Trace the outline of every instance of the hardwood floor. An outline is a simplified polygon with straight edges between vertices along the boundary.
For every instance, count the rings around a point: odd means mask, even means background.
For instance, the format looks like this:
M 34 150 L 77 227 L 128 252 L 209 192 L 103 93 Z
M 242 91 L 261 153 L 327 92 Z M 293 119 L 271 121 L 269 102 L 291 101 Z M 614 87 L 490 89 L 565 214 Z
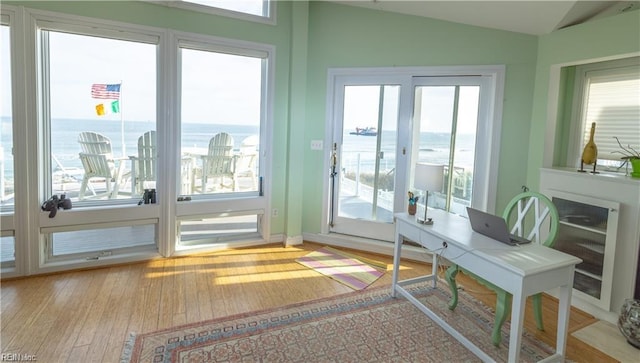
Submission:
M 353 291 L 351 289 L 298 264 L 293 260 L 322 246 L 306 242 L 300 246 L 283 248 L 280 244 L 253 248 L 236 249 L 197 256 L 158 260 L 128 265 L 3 281 L 1 285 L 1 312 L 0 354 L 18 354 L 35 356 L 39 362 L 118 362 L 124 341 L 130 332 L 143 333 L 182 324 L 279 306 Z M 568 358 L 577 362 L 615 362 L 615 360 L 570 336 L 568 346 Z M 536 332 L 538 338 L 555 346 L 555 321 L 557 302 L 549 296 L 544 303 L 545 332 Z M 459 282 L 468 291 L 489 305 L 494 305 L 495 296 L 466 277 L 459 275 Z M 429 273 L 431 266 L 411 261 L 402 261 L 401 279 L 410 278 Z M 570 333 L 596 321 L 593 317 L 572 309 L 570 324 Z M 388 263 L 388 272 L 371 286 L 385 286 L 391 283 L 391 258 L 357 251 L 359 255 Z M 531 331 L 535 331 L 533 316 L 528 305 L 525 328 Z

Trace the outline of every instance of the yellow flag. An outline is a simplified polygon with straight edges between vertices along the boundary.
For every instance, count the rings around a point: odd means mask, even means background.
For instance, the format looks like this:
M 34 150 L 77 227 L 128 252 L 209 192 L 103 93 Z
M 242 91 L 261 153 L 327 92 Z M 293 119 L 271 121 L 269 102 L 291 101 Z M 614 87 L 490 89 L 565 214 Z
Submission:
M 98 116 L 102 116 L 105 115 L 105 109 L 104 104 L 99 104 L 94 108 L 96 108 L 96 112 Z

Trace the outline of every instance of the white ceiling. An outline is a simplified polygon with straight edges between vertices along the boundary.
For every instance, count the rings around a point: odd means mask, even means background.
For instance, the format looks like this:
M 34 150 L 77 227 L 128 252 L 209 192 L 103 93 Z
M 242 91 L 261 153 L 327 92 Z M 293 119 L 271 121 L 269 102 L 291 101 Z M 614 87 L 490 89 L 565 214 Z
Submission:
M 439 19 L 459 23 L 536 35 L 548 34 L 555 30 L 594 19 L 640 9 L 640 1 L 598 1 L 586 0 L 568 1 L 564 0 L 546 1 L 529 1 L 523 0 L 501 1 L 463 1 L 455 0 L 443 1 L 421 0 L 329 0 L 344 4 L 400 13 Z

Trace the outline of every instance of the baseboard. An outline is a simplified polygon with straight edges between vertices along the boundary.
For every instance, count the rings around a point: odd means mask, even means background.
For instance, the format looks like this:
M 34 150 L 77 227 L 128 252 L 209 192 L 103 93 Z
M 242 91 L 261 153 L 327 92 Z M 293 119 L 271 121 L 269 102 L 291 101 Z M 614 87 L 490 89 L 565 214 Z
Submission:
M 298 235 L 298 236 L 287 237 L 285 242 L 285 246 L 289 246 L 300 245 L 303 243 L 303 239 L 302 235 Z
M 303 233 L 303 240 L 338 247 L 360 250 L 389 256 L 393 256 L 393 250 L 394 244 L 390 242 L 370 239 L 334 233 L 326 234 Z M 432 262 L 432 254 L 424 249 L 419 247 L 407 246 L 402 246 L 402 257 L 417 261 L 428 262 Z

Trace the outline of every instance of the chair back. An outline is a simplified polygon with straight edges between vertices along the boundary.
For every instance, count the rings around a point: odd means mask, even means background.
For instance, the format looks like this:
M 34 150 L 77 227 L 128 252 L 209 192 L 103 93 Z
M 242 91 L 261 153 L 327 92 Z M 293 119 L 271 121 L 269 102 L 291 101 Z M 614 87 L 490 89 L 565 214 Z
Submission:
M 156 181 L 157 167 L 157 148 L 156 131 L 152 130 L 146 132 L 138 138 L 138 150 L 136 177 L 138 182 L 151 181 Z
M 507 222 L 511 229 L 511 233 L 548 247 L 552 247 L 558 233 L 559 219 L 559 215 L 555 206 L 551 200 L 542 194 L 534 192 L 524 192 L 514 197 L 508 204 L 502 216 Z
M 236 173 L 255 173 L 256 163 L 257 158 L 258 154 L 258 148 L 259 140 L 256 134 L 245 138 L 242 142 L 240 146 L 239 151 L 238 158 L 236 162 Z
M 108 137 L 95 132 L 88 131 L 80 133 L 78 139 L 81 149 L 79 156 L 85 172 L 86 177 L 103 177 L 111 179 L 113 176 L 113 171 L 114 165 L 112 153 L 111 141 Z
M 109 154 L 109 157 L 112 153 L 112 149 L 111 140 L 107 137 L 101 134 L 95 132 L 87 131 L 79 133 L 78 139 L 81 149 L 82 153 L 93 154 Z
M 234 170 L 233 143 L 233 137 L 227 133 L 221 132 L 210 139 L 207 156 L 204 159 L 203 172 L 204 176 L 210 177 L 213 176 L 224 176 L 233 175 Z

